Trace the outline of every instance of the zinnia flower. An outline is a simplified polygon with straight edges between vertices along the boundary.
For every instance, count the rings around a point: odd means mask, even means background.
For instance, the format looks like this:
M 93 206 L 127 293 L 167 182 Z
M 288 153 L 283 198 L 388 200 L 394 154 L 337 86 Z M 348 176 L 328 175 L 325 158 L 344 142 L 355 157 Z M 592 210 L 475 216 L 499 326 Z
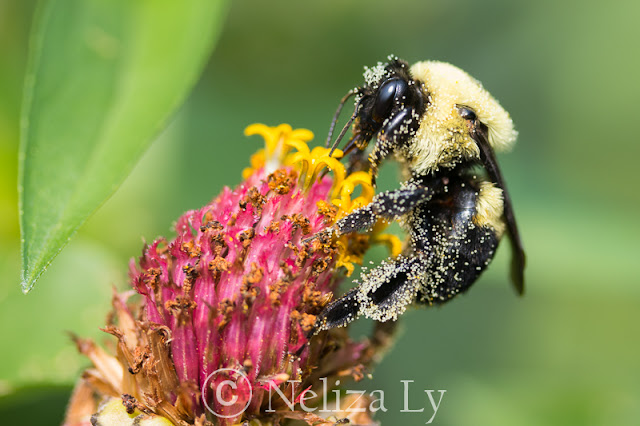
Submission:
M 136 424 L 229 425 L 253 420 L 275 425 L 287 418 L 304 420 L 311 424 L 333 424 L 341 413 L 321 417 L 300 407 L 315 404 L 339 377 L 361 378 L 377 353 L 387 344 L 388 336 L 381 328 L 369 341 L 353 342 L 345 329 L 336 329 L 309 336 L 317 315 L 332 298 L 344 273 L 349 276 L 372 242 L 386 243 L 396 255 L 400 248 L 398 238 L 379 234 L 381 226 L 376 226 L 373 234 L 352 234 L 329 241 L 309 238 L 326 228 L 348 212 L 369 202 L 374 193 L 369 174 L 360 171 L 347 175 L 344 166 L 324 148 L 309 149 L 306 143 L 314 137 L 310 131 L 283 125 L 274 128 L 252 124 L 245 133 L 263 135 L 267 146 L 251 158 L 252 167 L 243 172 L 244 181 L 235 189 L 226 188 L 210 204 L 182 215 L 175 225 L 176 237 L 170 241 L 162 237 L 144 247 L 141 258 L 130 265 L 131 290 L 113 294 L 113 312 L 104 331 L 116 337 L 118 343 L 108 352 L 90 341 L 73 337 L 80 351 L 91 360 L 93 367 L 85 371 L 74 391 L 65 424 L 120 424 L 136 420 Z M 373 423 L 367 414 L 350 420 L 363 424 Z M 287 395 L 286 401 L 273 395 Z M 323 175 L 325 167 L 333 173 Z M 359 187 L 360 196 L 352 198 Z

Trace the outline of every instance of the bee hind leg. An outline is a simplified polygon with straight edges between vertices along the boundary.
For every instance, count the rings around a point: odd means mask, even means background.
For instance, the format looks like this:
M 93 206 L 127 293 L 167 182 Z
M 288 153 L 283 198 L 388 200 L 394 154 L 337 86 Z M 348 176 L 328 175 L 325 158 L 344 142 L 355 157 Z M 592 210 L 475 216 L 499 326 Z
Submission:
M 394 320 L 405 311 L 407 306 L 413 302 L 420 287 L 429 261 L 427 257 L 422 255 L 416 255 L 411 257 L 401 256 L 395 259 L 389 259 L 377 267 L 362 275 L 362 282 L 339 299 L 329 304 L 316 319 L 314 331 L 326 330 L 346 325 L 361 315 L 382 322 Z

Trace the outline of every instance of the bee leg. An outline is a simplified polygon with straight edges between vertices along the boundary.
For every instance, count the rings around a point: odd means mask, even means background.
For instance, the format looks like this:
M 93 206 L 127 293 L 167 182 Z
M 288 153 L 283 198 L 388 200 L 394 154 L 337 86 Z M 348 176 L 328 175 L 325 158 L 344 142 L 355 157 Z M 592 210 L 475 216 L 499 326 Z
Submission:
M 326 330 L 346 325 L 361 315 L 382 322 L 394 320 L 405 311 L 407 306 L 414 300 L 419 289 L 427 267 L 430 263 L 430 259 L 427 255 L 417 254 L 415 256 L 407 257 L 400 256 L 395 259 L 385 261 L 379 266 L 363 274 L 360 285 L 352 289 L 339 299 L 328 305 L 316 319 L 314 331 Z
M 314 333 L 320 331 L 344 326 L 356 319 L 359 314 L 360 305 L 357 299 L 357 287 L 352 289 L 339 299 L 332 302 L 317 316 L 313 331 Z
M 333 234 L 338 236 L 365 229 L 371 229 L 380 218 L 384 218 L 388 220 L 395 220 L 404 215 L 410 212 L 420 203 L 431 198 L 434 193 L 434 189 L 419 185 L 410 182 L 403 188 L 377 194 L 369 204 L 353 211 L 341 219 L 332 226 L 302 241 L 307 242 L 316 238 L 324 238 L 329 237 Z
M 421 202 L 430 199 L 434 193 L 433 189 L 422 186 L 414 185 L 410 185 L 405 188 L 380 193 L 375 196 L 370 204 L 355 210 L 337 222 L 332 228 L 339 235 L 372 228 L 380 217 L 390 220 L 394 220 L 410 212 Z
M 412 257 L 401 256 L 395 259 L 388 259 L 379 266 L 362 275 L 362 283 L 357 287 L 360 304 L 360 314 L 372 319 L 382 322 L 390 320 L 395 321 L 399 315 L 405 311 L 407 306 L 414 301 L 417 293 L 420 288 L 428 267 L 431 263 L 431 256 L 424 254 L 416 254 Z

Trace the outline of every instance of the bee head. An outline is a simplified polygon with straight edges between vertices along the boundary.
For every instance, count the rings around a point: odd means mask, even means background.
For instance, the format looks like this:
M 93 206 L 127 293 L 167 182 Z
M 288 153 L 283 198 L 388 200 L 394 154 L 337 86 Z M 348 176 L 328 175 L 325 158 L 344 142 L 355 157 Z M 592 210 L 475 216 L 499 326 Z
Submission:
M 381 161 L 392 152 L 396 152 L 408 143 L 418 129 L 425 106 L 425 95 L 420 85 L 411 76 L 408 63 L 390 55 L 388 63 L 379 63 L 373 67 L 364 69 L 365 84 L 350 91 L 342 100 L 331 125 L 327 146 L 330 142 L 335 124 L 342 108 L 348 98 L 355 95 L 356 99 L 355 111 L 332 146 L 337 147 L 351 124 L 353 133 L 343 149 L 345 155 L 356 149 L 362 152 L 375 137 L 376 144 L 369 158 L 374 179 L 377 173 L 377 169 Z
M 463 161 L 481 160 L 485 165 L 489 160 L 485 151 L 503 150 L 511 146 L 517 135 L 510 116 L 479 82 L 460 69 L 447 63 L 433 61 L 419 62 L 411 67 L 405 62 L 391 55 L 388 63 L 381 63 L 364 71 L 365 84 L 349 92 L 342 100 L 331 126 L 327 147 L 330 142 L 339 113 L 349 97 L 356 95 L 356 106 L 353 114 L 332 146 L 337 147 L 352 124 L 352 135 L 342 150 L 347 154 L 355 150 L 363 151 L 374 137 L 377 141 L 369 156 L 370 170 L 374 179 L 381 162 L 391 154 L 407 165 L 412 174 L 422 175 L 442 168 L 450 168 Z
M 415 174 L 423 174 L 444 167 L 452 167 L 464 160 L 481 160 L 483 148 L 499 151 L 509 148 L 515 140 L 517 135 L 510 116 L 479 82 L 460 69 L 447 63 L 431 61 L 417 63 L 411 67 L 411 74 L 416 81 L 421 83 L 427 97 L 428 103 L 415 136 L 407 147 L 405 153 L 411 169 Z

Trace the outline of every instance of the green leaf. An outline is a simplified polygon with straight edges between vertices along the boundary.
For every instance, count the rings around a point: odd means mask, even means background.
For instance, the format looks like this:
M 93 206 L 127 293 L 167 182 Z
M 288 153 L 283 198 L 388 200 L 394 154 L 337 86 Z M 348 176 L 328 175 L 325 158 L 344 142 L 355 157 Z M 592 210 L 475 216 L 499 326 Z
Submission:
M 165 125 L 170 114 L 178 107 L 194 84 L 205 64 L 221 26 L 226 9 L 226 0 L 51 0 L 41 3 L 35 21 L 23 103 L 19 185 L 22 258 L 22 289 L 26 293 L 80 226 L 121 184 L 152 140 Z
M 64 420 L 65 408 L 68 403 L 72 390 L 71 386 L 66 385 L 39 383 L 19 387 L 14 389 L 8 387 L 0 396 L 0 418 L 3 424 L 10 424 L 26 426 L 58 425 L 62 424 Z

